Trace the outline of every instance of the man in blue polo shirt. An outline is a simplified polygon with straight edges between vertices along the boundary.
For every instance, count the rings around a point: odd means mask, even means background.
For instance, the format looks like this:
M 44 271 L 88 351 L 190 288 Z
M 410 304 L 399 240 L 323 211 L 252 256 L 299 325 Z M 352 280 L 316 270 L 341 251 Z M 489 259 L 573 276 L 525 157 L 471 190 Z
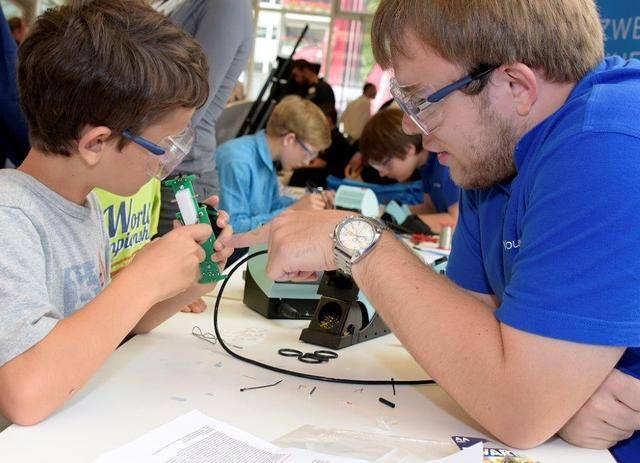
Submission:
M 288 212 L 260 232 L 236 239 L 237 243 L 270 239 L 268 274 L 275 279 L 308 277 L 312 270 L 337 268 L 350 273 L 397 337 L 439 384 L 490 433 L 515 448 L 536 446 L 558 432 L 573 442 L 596 448 L 610 447 L 618 462 L 637 462 L 640 451 L 640 393 L 638 388 L 640 372 L 640 194 L 638 186 L 640 143 L 640 62 L 605 58 L 600 20 L 594 0 L 542 0 L 526 2 L 382 0 L 373 22 L 372 41 L 377 62 L 396 71 L 393 94 L 406 113 L 404 131 L 423 134 L 424 148 L 437 153 L 440 162 L 449 166 L 454 181 L 464 189 L 447 279 L 426 268 L 388 232 L 370 233 L 365 218 L 347 218 L 341 213 Z

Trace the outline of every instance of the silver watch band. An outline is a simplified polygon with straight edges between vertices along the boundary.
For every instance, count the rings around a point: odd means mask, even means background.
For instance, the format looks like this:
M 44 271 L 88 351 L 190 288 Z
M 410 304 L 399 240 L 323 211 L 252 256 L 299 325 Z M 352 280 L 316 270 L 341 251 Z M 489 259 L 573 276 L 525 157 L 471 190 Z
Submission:
M 378 221 L 367 217 L 356 216 L 352 216 L 346 218 L 337 225 L 333 237 L 334 240 L 333 253 L 337 269 L 346 275 L 352 276 L 352 265 L 360 260 L 370 252 L 376 245 L 380 239 L 381 234 L 388 228 Z M 369 223 L 374 227 L 377 236 L 372 244 L 365 250 L 361 252 L 355 252 L 349 249 L 344 248 L 341 244 L 336 233 L 342 224 L 350 220 L 363 220 Z

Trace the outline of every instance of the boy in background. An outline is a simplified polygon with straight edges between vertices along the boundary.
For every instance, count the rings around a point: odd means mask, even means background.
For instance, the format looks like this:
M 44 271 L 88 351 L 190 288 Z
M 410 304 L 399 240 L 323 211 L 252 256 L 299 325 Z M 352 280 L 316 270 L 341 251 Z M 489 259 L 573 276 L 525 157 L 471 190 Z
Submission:
M 439 232 L 444 224 L 455 228 L 458 217 L 459 188 L 453 183 L 447 167 L 440 164 L 434 154 L 423 149 L 421 137 L 417 135 L 407 135 L 402 128 L 403 111 L 393 108 L 381 111 L 373 116 L 364 128 L 360 140 L 360 150 L 365 161 L 384 177 L 392 178 L 400 182 L 407 182 L 415 176 L 417 171 L 422 182 L 424 197 L 423 203 L 409 207 L 413 214 L 418 215 L 434 232 Z
M 241 232 L 253 230 L 268 222 L 288 208 L 299 210 L 324 209 L 327 205 L 320 194 L 307 194 L 297 201 L 292 198 L 282 196 L 274 163 L 279 161 L 285 170 L 307 165 L 318 156 L 318 152 L 328 147 L 331 142 L 330 130 L 324 115 L 318 106 L 297 96 L 288 96 L 276 106 L 267 123 L 266 131 L 228 141 L 219 148 L 217 154 L 217 164 L 221 190 L 221 207 L 229 213 L 234 230 Z
M 201 224 L 179 228 L 145 246 L 112 281 L 109 274 L 110 254 L 100 208 L 91 190 L 97 187 L 125 197 L 133 194 L 153 176 L 164 178 L 189 150 L 193 138 L 188 123 L 196 109 L 207 100 L 207 62 L 198 44 L 143 2 L 132 0 L 80 0 L 46 12 L 38 19 L 20 49 L 18 72 L 21 101 L 30 128 L 31 150 L 19 170 L 0 171 L 0 240 L 5 244 L 0 263 L 0 409 L 0 414 L 17 424 L 32 425 L 49 416 L 90 379 L 127 334 L 147 333 L 188 303 L 213 289 L 213 285 L 199 285 L 199 264 L 206 256 L 200 245 L 211 235 L 211 228 Z M 233 250 L 225 247 L 232 233 L 227 224 L 228 215 L 222 213 L 217 225 L 224 228 L 216 243 L 214 260 L 222 264 Z M 216 197 L 207 201 L 215 207 Z

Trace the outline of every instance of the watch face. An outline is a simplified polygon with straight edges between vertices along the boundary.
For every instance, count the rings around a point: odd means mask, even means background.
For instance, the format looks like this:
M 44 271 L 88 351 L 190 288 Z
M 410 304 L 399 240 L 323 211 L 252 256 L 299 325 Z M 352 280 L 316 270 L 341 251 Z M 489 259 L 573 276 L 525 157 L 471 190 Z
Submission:
M 372 224 L 366 221 L 358 219 L 346 221 L 338 231 L 338 238 L 342 246 L 353 251 L 361 251 L 367 249 L 374 241 L 376 236 L 376 232 Z

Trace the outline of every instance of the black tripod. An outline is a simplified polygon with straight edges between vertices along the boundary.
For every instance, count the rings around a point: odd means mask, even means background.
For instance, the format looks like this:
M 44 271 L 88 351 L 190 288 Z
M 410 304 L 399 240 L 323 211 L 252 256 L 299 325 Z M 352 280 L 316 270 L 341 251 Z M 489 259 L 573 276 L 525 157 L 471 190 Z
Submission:
M 304 28 L 293 49 L 291 55 L 287 58 L 277 57 L 277 65 L 271 72 L 268 78 L 250 109 L 237 135 L 239 137 L 245 135 L 253 134 L 265 127 L 268 119 L 276 104 L 285 96 L 288 82 L 287 78 L 290 74 L 293 57 L 302 41 L 309 29 L 308 23 Z M 263 102 L 263 98 L 269 89 L 269 97 Z

